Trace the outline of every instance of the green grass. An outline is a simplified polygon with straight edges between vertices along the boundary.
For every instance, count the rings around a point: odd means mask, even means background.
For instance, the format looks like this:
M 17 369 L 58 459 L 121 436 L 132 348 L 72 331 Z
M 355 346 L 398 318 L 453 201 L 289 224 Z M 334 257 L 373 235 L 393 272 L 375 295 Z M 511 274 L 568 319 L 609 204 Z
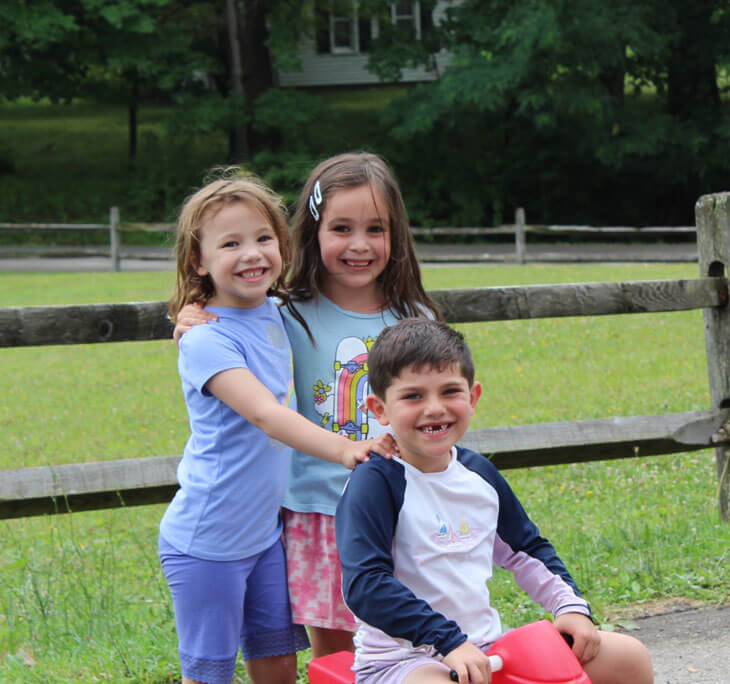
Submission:
M 110 206 L 120 206 L 122 221 L 155 222 L 174 219 L 180 200 L 201 183 L 206 172 L 212 167 L 227 163 L 227 138 L 223 132 L 168 136 L 166 123 L 174 110 L 172 106 L 141 104 L 138 114 L 138 151 L 133 164 L 128 157 L 127 111 L 124 105 L 100 104 L 81 101 L 68 104 L 35 103 L 0 103 L 0 222 L 107 222 Z M 334 90 L 318 95 L 324 103 L 319 123 L 308 128 L 311 151 L 300 159 L 302 179 L 296 182 L 297 188 L 319 159 L 344 150 L 366 147 L 383 136 L 378 124 L 378 112 L 392 99 L 405 91 L 404 87 L 390 87 Z M 28 233 L 0 231 L 0 244 L 13 244 L 30 239 L 43 244 L 79 244 L 79 236 L 57 231 Z M 96 231 L 80 235 L 85 244 L 103 244 L 108 236 Z M 13 172 L 2 174 L 4 160 L 9 160 L 15 168 Z M 156 236 L 138 235 L 134 239 L 150 242 Z M 291 188 L 277 187 L 280 193 Z
M 176 640 L 168 593 L 155 556 L 157 527 L 164 505 L 0 522 L 0 681 L 35 682 L 56 681 L 173 682 L 177 676 Z M 553 541 L 601 620 L 612 621 L 641 604 L 668 597 L 684 597 L 708 603 L 730 601 L 730 578 L 727 572 L 730 525 L 718 521 L 714 453 L 708 452 L 508 471 L 506 475 L 545 535 Z M 473 425 L 482 426 L 695 410 L 709 408 L 702 322 L 700 312 L 673 313 L 459 325 L 472 347 L 484 393 Z M 187 434 L 187 423 L 175 365 L 175 346 L 168 341 L 104 345 L 7 349 L 0 356 L 0 427 L 3 438 L 0 468 L 181 453 Z M 173 272 L 105 274 L 0 274 L 0 306 L 63 304 L 167 299 L 172 287 Z M 697 265 L 491 266 L 424 268 L 427 288 L 695 277 Z M 490 589 L 507 625 L 513 625 L 543 616 L 503 572 L 497 574 Z M 236 681 L 246 681 L 240 665 Z
M 109 206 L 120 206 L 122 220 L 159 221 L 170 217 L 181 198 L 191 190 L 191 184 L 199 183 L 206 168 L 224 161 L 227 148 L 224 134 L 200 136 L 193 140 L 180 140 L 178 146 L 166 139 L 164 123 L 171 108 L 160 106 L 142 106 L 139 111 L 138 154 L 134 167 L 130 165 L 127 150 L 127 114 L 124 106 L 92 104 L 80 102 L 67 105 L 0 104 L 0 157 L 7 156 L 14 162 L 15 172 L 3 176 L 0 185 L 0 222 L 103 222 L 108 220 Z M 161 206 L 169 215 L 159 215 Z

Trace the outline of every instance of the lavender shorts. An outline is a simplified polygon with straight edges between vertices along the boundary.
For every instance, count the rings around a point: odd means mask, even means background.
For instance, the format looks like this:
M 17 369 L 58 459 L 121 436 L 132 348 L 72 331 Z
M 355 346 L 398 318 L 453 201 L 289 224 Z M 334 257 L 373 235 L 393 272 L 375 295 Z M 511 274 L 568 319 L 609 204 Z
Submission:
M 356 670 L 356 684 L 401 684 L 407 676 L 417 669 L 428 666 L 434 666 L 443 669 L 447 674 L 451 669 L 441 662 L 425 654 L 415 654 L 411 657 L 391 663 L 382 661 Z
M 244 660 L 289 654 L 310 647 L 304 627 L 292 623 L 287 587 L 284 551 L 280 540 L 264 551 L 248 558 L 232 561 L 212 561 L 195 558 L 179 552 L 160 536 L 159 541 L 160 560 L 172 594 L 179 645 L 182 676 L 211 684 L 229 684 L 234 676 L 237 654 L 240 647 Z

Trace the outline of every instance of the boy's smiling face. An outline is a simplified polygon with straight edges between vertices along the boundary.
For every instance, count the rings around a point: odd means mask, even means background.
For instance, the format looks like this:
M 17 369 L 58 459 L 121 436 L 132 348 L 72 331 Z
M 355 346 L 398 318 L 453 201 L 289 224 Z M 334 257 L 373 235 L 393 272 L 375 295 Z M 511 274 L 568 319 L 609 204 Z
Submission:
M 367 406 L 382 425 L 391 425 L 399 447 L 401 458 L 423 472 L 436 472 L 444 470 L 450 462 L 450 448 L 465 434 L 481 393 L 481 385 L 476 381 L 471 387 L 461 372 L 458 364 L 454 363 L 441 369 L 431 366 L 425 366 L 417 370 L 412 366 L 404 368 L 386 390 L 384 400 L 372 394 L 367 397 Z

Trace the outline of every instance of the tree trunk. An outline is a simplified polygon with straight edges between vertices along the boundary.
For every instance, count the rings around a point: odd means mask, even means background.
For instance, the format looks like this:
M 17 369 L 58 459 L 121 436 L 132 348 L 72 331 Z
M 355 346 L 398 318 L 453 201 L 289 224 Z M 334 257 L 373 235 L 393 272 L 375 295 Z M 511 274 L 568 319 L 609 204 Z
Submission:
M 599 76 L 601 82 L 609 94 L 615 106 L 620 109 L 623 108 L 625 97 L 625 45 L 620 45 L 620 57 L 615 64 L 602 70 Z
M 269 33 L 267 22 L 267 10 L 270 0 L 245 0 L 243 4 L 243 12 L 240 25 L 241 47 L 243 66 L 243 89 L 247 105 L 251 110 L 259 96 L 274 86 L 274 73 L 270 54 L 267 44 Z M 250 151 L 254 152 L 266 145 L 275 148 L 277 142 L 256 132 L 249 123 L 247 130 Z
M 675 0 L 674 5 L 677 17 L 678 39 L 672 44 L 668 65 L 668 97 L 667 104 L 668 112 L 683 119 L 693 118 L 699 111 L 710 112 L 716 111 L 720 103 L 716 74 L 716 59 L 712 48 L 718 43 L 709 37 L 716 31 L 711 21 L 714 4 L 711 0 L 694 0 L 690 3 L 683 0 Z
M 130 92 L 128 106 L 128 154 L 130 160 L 135 160 L 137 151 L 137 116 L 139 93 L 139 75 L 135 68 L 128 76 L 130 83 Z
M 230 92 L 239 96 L 244 100 L 244 82 L 241 50 L 239 38 L 239 14 L 237 6 L 237 0 L 226 0 L 226 14 L 228 34 L 228 40 L 231 80 Z M 249 159 L 250 154 L 247 127 L 234 124 L 229 131 L 229 162 L 241 162 Z M 250 102 L 245 98 L 246 103 Z

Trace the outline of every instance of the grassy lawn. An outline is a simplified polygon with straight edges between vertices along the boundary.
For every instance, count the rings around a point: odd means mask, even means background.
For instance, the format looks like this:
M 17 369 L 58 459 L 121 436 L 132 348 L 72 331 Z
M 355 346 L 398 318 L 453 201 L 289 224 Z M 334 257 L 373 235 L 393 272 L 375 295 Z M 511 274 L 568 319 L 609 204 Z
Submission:
M 224 136 L 202 136 L 194 141 L 180 141 L 184 151 L 164 142 L 164 121 L 170 112 L 166 107 L 144 106 L 139 111 L 138 158 L 133 169 L 127 155 L 127 132 L 126 109 L 122 106 L 77 103 L 68 105 L 7 104 L 0 106 L 0 152 L 8 152 L 15 165 L 15 173 L 3 175 L 0 185 L 0 220 L 19 222 L 94 222 L 107 220 L 110 205 L 121 206 L 123 219 L 157 221 L 165 217 L 151 213 L 144 215 L 145 207 L 176 204 L 190 188 L 169 188 L 170 180 L 192 175 L 190 182 L 199 182 L 201 170 L 221 161 L 226 153 Z
M 147 507 L 0 522 L 0 681 L 27 682 L 55 681 L 174 682 L 178 674 L 175 631 L 168 593 L 156 557 L 157 526 L 165 506 Z M 684 597 L 709 603 L 730 601 L 730 579 L 727 572 L 730 526 L 718 520 L 713 452 L 508 471 L 507 476 L 530 513 L 557 548 L 602 622 L 616 625 L 638 605 L 669 597 Z M 474 423 L 474 427 L 707 409 L 709 404 L 701 313 L 693 312 L 458 325 L 471 344 L 484 393 Z M 175 346 L 168 341 L 104 345 L 5 349 L 0 356 L 0 425 L 3 437 L 0 468 L 179 454 L 187 436 L 187 421 L 175 366 Z M 173 272 L 108 274 L 0 274 L 0 306 L 64 304 L 167 299 L 172 287 Z M 695 277 L 697 265 L 644 265 L 425 267 L 427 288 Z M 507 624 L 513 626 L 543 616 L 504 573 L 497 573 L 490 590 Z M 240 665 L 236 681 L 246 681 Z

